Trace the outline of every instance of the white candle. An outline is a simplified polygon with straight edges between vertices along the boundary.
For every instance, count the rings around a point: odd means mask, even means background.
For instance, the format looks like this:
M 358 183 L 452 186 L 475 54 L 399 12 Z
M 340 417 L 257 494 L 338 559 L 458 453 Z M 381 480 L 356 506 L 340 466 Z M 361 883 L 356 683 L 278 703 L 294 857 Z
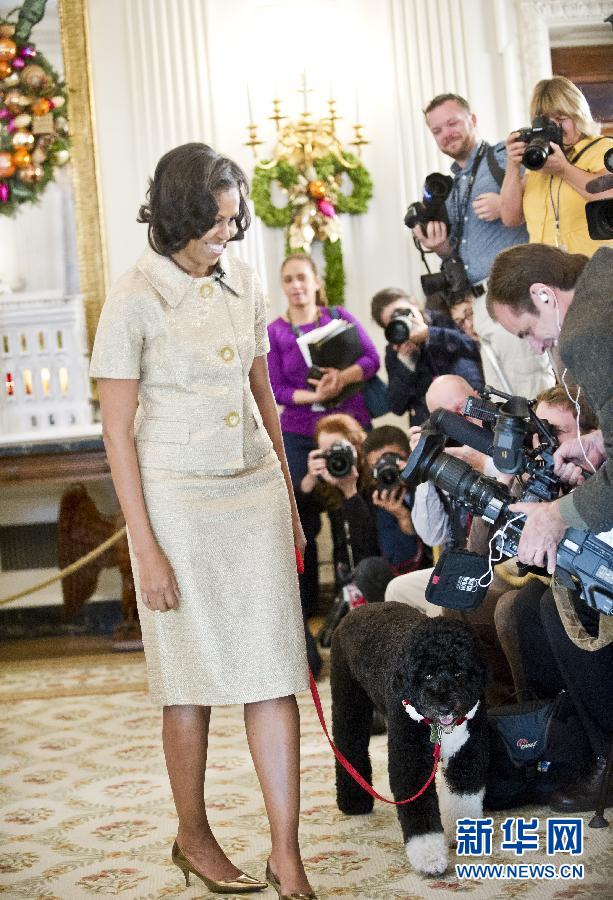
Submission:
M 308 101 L 307 78 L 307 70 L 305 65 L 303 72 L 303 102 L 304 110 L 303 108 L 304 113 L 308 113 Z
M 356 124 L 360 124 L 360 116 L 359 101 L 358 92 L 356 88 L 355 95 L 355 112 Z
M 247 94 L 248 112 L 249 120 L 249 124 L 255 124 L 254 121 L 253 111 L 252 107 L 250 91 L 248 84 L 246 88 Z

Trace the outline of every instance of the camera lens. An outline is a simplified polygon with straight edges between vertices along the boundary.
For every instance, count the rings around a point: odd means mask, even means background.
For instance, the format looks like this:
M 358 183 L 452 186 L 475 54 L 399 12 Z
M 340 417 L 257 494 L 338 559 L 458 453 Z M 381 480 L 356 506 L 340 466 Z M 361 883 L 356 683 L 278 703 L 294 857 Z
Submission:
M 353 447 L 349 445 L 340 443 L 334 443 L 330 449 L 324 454 L 328 471 L 333 477 L 342 478 L 350 474 L 355 462 Z
M 522 162 L 527 169 L 534 170 L 538 170 L 543 167 L 549 155 L 550 151 L 549 140 L 543 137 L 534 137 L 527 146 L 522 157 Z
M 398 345 L 403 343 L 410 338 L 410 328 L 405 319 L 396 318 L 391 320 L 386 327 L 384 331 L 385 337 L 388 342 L 393 345 Z
M 588 202 L 585 208 L 589 235 L 592 240 L 613 240 L 613 199 L 607 199 Z
M 378 490 L 388 490 L 398 484 L 400 479 L 400 474 L 397 463 L 400 458 L 397 453 L 385 453 L 379 459 L 373 469 L 373 475 Z

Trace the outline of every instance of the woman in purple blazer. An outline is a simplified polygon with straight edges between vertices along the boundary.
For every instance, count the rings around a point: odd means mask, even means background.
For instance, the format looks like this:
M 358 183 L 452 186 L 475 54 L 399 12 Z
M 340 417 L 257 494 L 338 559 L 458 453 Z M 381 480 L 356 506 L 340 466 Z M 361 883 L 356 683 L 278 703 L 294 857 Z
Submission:
M 371 426 L 371 420 L 361 390 L 335 405 L 334 400 L 347 385 L 365 381 L 373 377 L 379 368 L 380 362 L 376 348 L 364 329 L 344 307 L 336 307 L 333 314 L 327 306 L 324 290 L 313 260 L 307 254 L 297 253 L 286 257 L 281 268 L 281 284 L 288 301 L 287 311 L 268 326 L 270 345 L 268 360 L 271 384 L 276 401 L 283 409 L 280 420 L 288 463 L 293 483 L 298 485 L 306 474 L 308 453 L 316 447 L 313 436 L 315 427 L 320 418 L 334 411 L 350 414 L 368 431 Z M 308 368 L 297 342 L 299 336 L 327 323 L 334 318 L 341 318 L 356 325 L 364 351 L 354 364 L 342 370 L 331 368 L 323 369 L 323 377 L 318 381 L 308 378 Z M 301 578 L 301 592 L 304 612 L 307 617 L 316 612 L 318 604 L 318 566 L 316 538 L 320 528 L 319 515 L 302 511 L 301 516 L 307 542 L 304 574 Z

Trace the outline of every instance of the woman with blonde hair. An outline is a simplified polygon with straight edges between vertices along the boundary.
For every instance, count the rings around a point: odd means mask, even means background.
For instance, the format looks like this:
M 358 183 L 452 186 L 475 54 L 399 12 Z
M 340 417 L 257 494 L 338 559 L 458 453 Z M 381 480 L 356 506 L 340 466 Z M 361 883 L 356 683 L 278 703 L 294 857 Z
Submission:
M 530 107 L 531 120 L 538 116 L 547 117 L 561 127 L 562 145 L 551 141 L 548 156 L 542 168 L 522 173 L 521 164 L 526 144 L 518 138 L 518 131 L 513 131 L 507 139 L 508 162 L 501 191 L 501 218 L 505 225 L 512 227 L 526 222 L 531 243 L 542 243 L 559 247 L 573 253 L 582 253 L 591 257 L 600 246 L 613 246 L 613 241 L 596 241 L 589 238 L 585 210 L 585 203 L 595 198 L 586 191 L 586 184 L 597 175 L 605 173 L 603 158 L 606 151 L 613 147 L 613 138 L 600 135 L 600 125 L 594 121 L 586 98 L 570 80 L 560 75 L 539 81 L 533 91 Z

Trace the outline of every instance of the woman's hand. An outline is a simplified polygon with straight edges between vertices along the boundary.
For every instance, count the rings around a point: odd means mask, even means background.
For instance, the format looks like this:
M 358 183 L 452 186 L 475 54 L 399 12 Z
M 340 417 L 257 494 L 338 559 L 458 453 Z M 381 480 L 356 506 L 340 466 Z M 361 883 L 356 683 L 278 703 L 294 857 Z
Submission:
M 519 169 L 521 165 L 523 156 L 526 146 L 525 142 L 517 139 L 519 133 L 518 131 L 514 131 L 509 134 L 506 140 L 507 164 L 514 168 Z
M 340 391 L 338 384 L 339 376 L 338 370 L 325 370 L 321 379 L 308 379 L 309 383 L 313 388 L 313 403 L 323 403 L 336 397 Z
M 500 219 L 501 202 L 499 193 L 487 192 L 478 196 L 473 202 L 473 208 L 477 217 L 483 221 L 490 222 Z
M 359 475 L 358 470 L 354 464 L 350 473 L 346 476 L 339 478 L 331 475 L 326 468 L 322 477 L 327 482 L 339 488 L 346 499 L 356 495 L 357 493 L 357 483 Z
M 150 610 L 163 612 L 173 609 L 178 609 L 180 600 L 180 593 L 177 581 L 171 565 L 166 556 L 157 544 L 142 554 L 137 553 L 142 603 Z
M 422 430 L 420 426 L 416 425 L 414 426 L 410 426 L 408 432 L 409 438 L 409 442 L 411 451 L 414 451 L 420 439 Z
M 549 174 L 558 176 L 563 178 L 569 167 L 571 165 L 565 155 L 562 148 L 557 144 L 551 141 L 550 146 L 549 154 L 541 171 Z

